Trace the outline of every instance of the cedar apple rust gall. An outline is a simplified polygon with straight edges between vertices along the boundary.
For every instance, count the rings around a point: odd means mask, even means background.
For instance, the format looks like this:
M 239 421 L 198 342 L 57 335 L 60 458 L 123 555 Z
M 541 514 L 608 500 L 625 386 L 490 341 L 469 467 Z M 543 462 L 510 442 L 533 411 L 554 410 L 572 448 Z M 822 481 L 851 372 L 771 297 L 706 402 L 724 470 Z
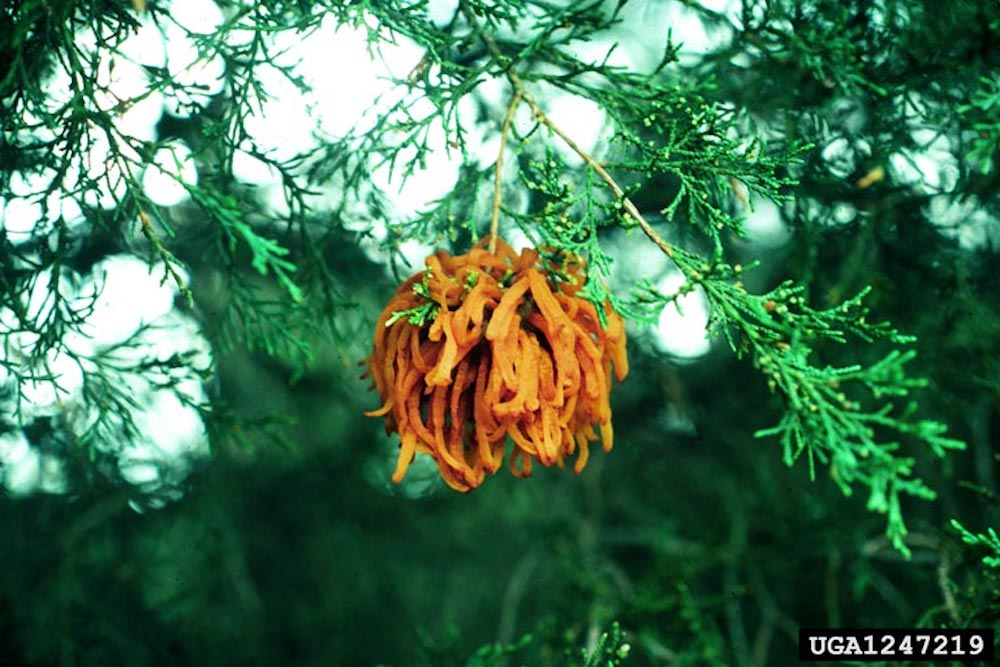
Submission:
M 612 374 L 620 383 L 628 373 L 623 319 L 605 302 L 603 327 L 595 305 L 581 295 L 587 276 L 583 260 L 564 253 L 560 262 L 543 262 L 535 249 L 525 249 L 518 254 L 498 239 L 496 251 L 490 253 L 482 242 L 462 256 L 440 250 L 426 259 L 426 268 L 401 284 L 383 311 L 375 327 L 373 353 L 364 361 L 383 405 L 366 415 L 385 418 L 386 431 L 400 435 L 400 453 L 392 479 L 400 483 L 417 451 L 432 456 L 446 484 L 462 492 L 477 487 L 502 465 L 509 435 L 514 447 L 508 465 L 515 476 L 529 476 L 533 463 L 563 466 L 567 457 L 575 455 L 573 470 L 579 474 L 588 461 L 590 443 L 600 440 L 605 451 L 612 449 L 613 437 L 609 399 Z

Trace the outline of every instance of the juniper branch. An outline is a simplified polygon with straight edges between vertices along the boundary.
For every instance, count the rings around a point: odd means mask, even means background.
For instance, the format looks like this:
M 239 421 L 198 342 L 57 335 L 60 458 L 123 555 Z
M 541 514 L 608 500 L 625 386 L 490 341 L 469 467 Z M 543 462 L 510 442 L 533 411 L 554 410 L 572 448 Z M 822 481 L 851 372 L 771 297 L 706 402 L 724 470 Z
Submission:
M 867 324 L 861 302 L 864 293 L 827 312 L 808 308 L 799 288 L 786 284 L 766 295 L 748 294 L 737 277 L 741 270 L 718 260 L 722 251 L 718 235 L 712 231 L 717 256 L 711 263 L 696 254 L 676 248 L 659 235 L 613 175 L 550 118 L 532 94 L 517 69 L 519 58 L 506 56 L 489 30 L 482 27 L 468 2 L 460 2 L 461 11 L 513 89 L 515 98 L 528 104 L 536 121 L 566 145 L 609 189 L 625 211 L 622 225 L 637 224 L 648 239 L 670 259 L 688 281 L 680 291 L 702 286 L 710 302 L 716 329 L 721 328 L 738 355 L 750 350 L 757 366 L 768 378 L 768 387 L 785 398 L 785 415 L 777 426 L 757 432 L 757 436 L 780 435 L 788 465 L 807 451 L 811 476 L 815 475 L 814 458 L 831 465 L 831 476 L 846 495 L 855 481 L 870 487 L 869 509 L 887 516 L 886 532 L 895 547 L 907 556 L 906 533 L 899 497 L 901 493 L 929 499 L 935 494 L 912 474 L 914 459 L 896 455 L 899 442 L 878 442 L 878 429 L 914 438 L 927 444 L 938 457 L 948 449 L 963 449 L 964 443 L 943 436 L 944 425 L 928 420 L 911 421 L 912 408 L 895 417 L 892 402 L 878 402 L 886 397 L 902 397 L 924 381 L 907 377 L 903 367 L 914 355 L 894 352 L 869 367 L 819 368 L 810 361 L 812 341 L 846 342 L 848 335 L 870 341 L 880 337 L 899 345 L 913 340 L 886 326 Z M 871 398 L 849 399 L 839 385 L 851 381 L 871 391 Z M 749 188 L 770 194 L 782 181 L 766 178 L 759 183 L 747 180 Z M 681 189 L 666 210 L 675 211 L 683 196 L 692 197 L 686 177 L 681 175 Z M 877 404 L 867 409 L 861 405 L 873 398 Z M 725 174 L 731 186 L 735 169 Z M 725 225 L 718 219 L 710 228 Z M 665 164 L 662 169 L 673 172 L 674 168 Z M 715 210 L 710 217 L 724 215 Z
M 495 165 L 494 194 L 491 216 L 490 231 L 490 239 L 488 249 L 491 254 L 495 254 L 498 235 L 499 219 L 502 202 L 502 187 L 504 154 L 514 116 L 521 100 L 521 93 L 516 91 L 511 100 L 502 127 L 497 159 Z
M 576 154 L 605 182 L 650 240 L 670 258 L 673 254 L 673 248 L 658 235 L 649 223 L 617 182 L 592 155 L 583 149 L 551 120 L 527 89 L 523 81 L 516 71 L 513 63 L 504 71 L 515 92 L 515 99 L 523 99 L 531 108 L 534 118 L 546 127 L 561 140 Z M 470 23 L 474 25 L 496 62 L 502 62 L 505 58 L 492 35 L 478 28 L 477 19 L 464 1 L 461 5 Z

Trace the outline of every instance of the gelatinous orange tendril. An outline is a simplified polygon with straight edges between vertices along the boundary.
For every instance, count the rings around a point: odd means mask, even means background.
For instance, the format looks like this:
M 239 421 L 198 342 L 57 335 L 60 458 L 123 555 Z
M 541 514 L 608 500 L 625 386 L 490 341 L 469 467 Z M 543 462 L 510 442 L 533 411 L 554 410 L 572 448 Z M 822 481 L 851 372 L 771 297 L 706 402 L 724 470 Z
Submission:
M 375 329 L 373 353 L 365 360 L 383 405 L 366 415 L 385 418 L 387 432 L 400 434 L 400 453 L 392 481 L 400 482 L 417 451 L 432 456 L 448 486 L 464 492 L 481 485 L 487 473 L 495 473 L 503 461 L 508 435 L 515 446 L 508 465 L 515 476 L 529 476 L 533 459 L 545 466 L 563 465 L 566 457 L 577 454 L 573 469 L 578 474 L 587 463 L 590 443 L 599 439 L 594 427 L 598 425 L 605 452 L 613 447 L 609 397 L 611 373 L 621 382 L 628 372 L 623 319 L 605 303 L 606 326 L 601 328 L 596 307 L 580 294 L 586 280 L 584 262 L 571 256 L 557 266 L 544 266 L 535 250 L 526 248 L 518 255 L 499 239 L 494 255 L 481 243 L 464 255 L 452 256 L 440 250 L 426 259 L 426 269 L 402 283 L 381 314 Z M 428 305 L 435 304 L 435 314 L 419 325 L 398 314 Z M 547 268 L 560 276 L 556 283 Z

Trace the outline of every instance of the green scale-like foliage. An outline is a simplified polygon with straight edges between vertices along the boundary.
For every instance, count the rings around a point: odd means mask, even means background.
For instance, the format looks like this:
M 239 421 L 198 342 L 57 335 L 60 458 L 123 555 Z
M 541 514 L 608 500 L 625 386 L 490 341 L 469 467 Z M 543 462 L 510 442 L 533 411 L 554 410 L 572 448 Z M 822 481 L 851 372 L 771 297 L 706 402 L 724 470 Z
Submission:
M 548 525 L 506 489 L 476 492 L 508 502 L 526 535 L 557 555 L 538 568 L 564 585 L 529 614 L 533 627 L 499 632 L 496 641 L 438 641 L 436 630 L 420 638 L 427 663 L 510 664 L 529 654 L 541 664 L 630 665 L 635 654 L 678 664 L 765 664 L 771 633 L 790 633 L 788 590 L 774 593 L 769 564 L 828 569 L 824 623 L 857 625 L 841 615 L 840 560 L 884 554 L 865 519 L 840 521 L 845 496 L 861 490 L 898 554 L 938 557 L 941 601 L 919 618 L 958 625 L 999 619 L 994 598 L 950 584 L 954 559 L 936 511 L 970 507 L 951 489 L 967 438 L 977 458 L 974 491 L 988 520 L 997 520 L 990 430 L 998 394 L 995 243 L 972 251 L 925 219 L 937 196 L 997 215 L 997 167 L 1000 13 L 991 3 L 865 2 L 744 0 L 729 14 L 686 0 L 673 2 L 730 37 L 694 60 L 684 54 L 684 34 L 672 34 L 645 72 L 616 65 L 614 48 L 588 61 L 578 48 L 628 29 L 630 3 L 459 0 L 446 20 L 429 21 L 425 1 L 222 3 L 226 19 L 212 32 L 193 36 L 202 59 L 225 61 L 226 89 L 188 119 L 164 124 L 162 136 L 181 135 L 191 144 L 201 175 L 181 207 L 160 207 L 145 193 L 140 173 L 164 140 L 139 141 L 119 130 L 98 82 L 99 58 L 77 47 L 77 34 L 90 29 L 112 55 L 138 23 L 137 7 L 164 24 L 170 16 L 161 3 L 23 1 L 0 7 L 0 194 L 12 201 L 11 172 L 50 169 L 63 177 L 102 131 L 112 143 L 112 160 L 124 184 L 111 207 L 84 206 L 84 229 L 70 233 L 59 220 L 22 245 L 0 232 L 0 306 L 13 314 L 4 336 L 30 331 L 38 345 L 23 359 L 0 358 L 13 395 L 10 427 L 19 427 L 22 384 L 57 380 L 36 369 L 66 337 L 82 333 L 90 305 L 61 299 L 61 277 L 113 249 L 141 253 L 181 295 L 180 307 L 199 317 L 218 354 L 217 369 L 197 369 L 213 387 L 211 408 L 201 405 L 214 446 L 235 477 L 204 477 L 197 515 L 160 518 L 170 531 L 161 548 L 131 523 L 105 545 L 115 559 L 130 549 L 155 565 L 145 581 L 127 568 L 107 575 L 183 640 L 212 645 L 188 624 L 201 606 L 212 610 L 219 636 L 236 637 L 240 618 L 268 628 L 253 579 L 276 555 L 240 545 L 240 537 L 274 539 L 271 523 L 255 532 L 253 510 L 268 507 L 262 495 L 242 508 L 234 478 L 259 464 L 257 483 L 287 483 L 284 466 L 314 466 L 338 480 L 354 454 L 377 437 L 356 419 L 363 409 L 357 364 L 369 351 L 371 324 L 393 285 L 360 253 L 377 221 L 389 227 L 377 247 L 399 279 L 421 267 L 405 266 L 402 249 L 414 242 L 461 252 L 492 232 L 524 234 L 543 254 L 577 253 L 590 267 L 584 294 L 599 306 L 609 300 L 637 335 L 693 293 L 705 297 L 716 352 L 701 363 L 709 383 L 636 342 L 632 379 L 615 393 L 619 445 L 599 478 L 532 480 L 587 499 L 569 528 Z M 369 48 L 410 39 L 423 54 L 359 131 L 324 140 L 307 154 L 280 160 L 254 148 L 248 122 L 268 94 L 257 72 L 272 67 L 298 91 L 309 89 L 270 38 L 309 35 L 326 20 L 367 30 Z M 365 511 L 391 523 L 385 497 L 365 502 L 387 475 L 368 451 L 363 473 L 316 505 L 331 513 L 343 502 L 347 526 L 331 532 L 296 505 L 296 563 L 307 569 L 343 553 L 350 563 L 365 563 Z M 102 414 L 71 448 L 97 462 L 100 434 L 135 437 L 124 373 L 148 373 L 172 383 L 170 369 L 194 362 L 182 355 L 119 368 L 113 350 L 91 359 L 84 395 Z M 398 215 L 369 177 L 376 168 L 411 177 L 442 150 L 461 163 L 453 189 L 409 215 Z M 906 130 L 915 117 L 951 145 L 959 171 L 953 183 L 928 192 L 905 182 L 892 162 L 934 142 Z M 569 135 L 546 106 L 557 93 L 592 101 L 608 121 L 599 139 Z M 235 151 L 247 150 L 280 179 L 281 213 L 262 212 L 256 193 L 231 175 Z M 230 579 L 222 583 L 201 571 L 189 586 L 177 584 L 179 545 L 191 534 L 211 544 L 190 561 L 217 555 Z M 774 205 L 791 228 L 788 245 L 773 251 L 754 244 L 746 219 Z M 623 285 L 620 269 L 638 242 L 652 248 L 682 279 L 673 291 L 637 266 Z M 869 560 L 849 573 L 856 600 L 876 591 L 891 605 L 896 586 Z M 1000 546 L 991 527 L 978 534 L 952 523 L 967 548 L 987 554 L 960 574 L 996 568 Z M 727 526 L 689 506 L 656 497 L 660 478 L 691 483 L 674 497 L 726 503 Z M 681 411 L 712 439 L 682 452 L 661 422 Z M 468 513 L 442 521 L 456 536 L 483 536 L 474 518 L 498 511 L 470 496 Z M 828 168 L 823 151 L 840 139 L 867 147 L 842 175 Z M 74 663 L 72 646 L 25 640 L 26 651 L 42 662 Z M 616 518 L 637 532 L 596 542 L 603 494 Z M 70 73 L 70 89 L 55 108 L 39 83 L 58 65 Z M 404 607 L 402 594 L 375 579 L 352 582 L 354 591 Z M 471 151 L 471 127 L 487 126 L 500 154 L 485 160 Z M 270 629 L 297 647 L 314 621 L 305 616 Z M 753 599 L 761 630 L 753 643 L 746 635 L 737 594 Z M 503 601 L 508 627 L 527 586 L 512 576 Z M 178 89 L 166 71 L 151 66 L 149 95 Z M 22 297 L 40 284 L 48 292 L 45 309 L 26 308 Z M 82 174 L 75 187 L 81 199 L 101 188 L 100 178 Z M 347 624 L 351 610 L 317 603 L 325 619 Z M 45 600 L 55 616 L 73 606 L 63 589 Z M 436 308 L 428 304 L 395 315 L 424 324 Z M 428 605 L 411 599 L 403 617 L 419 626 Z M 136 664 L 163 659 L 171 647 L 153 642 Z M 468 591 L 480 570 L 456 568 L 456 586 Z M 49 580 L 70 589 L 79 574 L 71 566 Z M 378 554 L 389 579 L 402 581 L 399 562 Z M 774 526 L 755 525 L 750 506 L 773 512 Z M 133 646 L 112 627 L 96 626 L 107 642 Z M 96 482 L 89 489 L 122 505 L 123 495 Z M 510 564 L 514 553 L 482 555 L 484 565 Z M 58 525 L 78 525 L 47 504 L 42 510 Z M 846 203 L 858 213 L 839 227 L 834 213 Z M 87 512 L 98 525 L 108 512 L 98 499 Z M 583 613 L 565 600 L 573 594 L 590 602 Z M 420 507 L 404 515 L 434 526 Z M 319 655 L 333 656 L 343 645 L 332 640 Z M 630 552 L 632 539 L 649 549 L 641 558 Z M 701 404 L 686 407 L 685 382 Z M 459 618 L 469 602 L 448 598 Z M 94 547 L 83 553 L 88 564 L 101 560 Z M 779 487 L 799 504 L 774 499 Z M 846 107 L 862 119 L 841 122 Z M 30 596 L 16 581 L 5 589 Z M 832 485 L 804 483 L 828 475 Z

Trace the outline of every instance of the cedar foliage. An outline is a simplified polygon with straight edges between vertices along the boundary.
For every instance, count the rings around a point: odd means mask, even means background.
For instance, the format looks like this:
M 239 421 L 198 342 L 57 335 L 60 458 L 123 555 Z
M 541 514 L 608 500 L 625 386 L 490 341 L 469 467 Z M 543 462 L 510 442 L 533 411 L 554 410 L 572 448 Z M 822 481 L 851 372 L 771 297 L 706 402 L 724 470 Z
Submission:
M 3 323 L 4 346 L 26 330 L 37 337 L 22 359 L 4 353 L 3 431 L 22 430 L 69 460 L 73 494 L 3 499 L 4 567 L 0 577 L 0 662 L 18 664 L 790 665 L 798 627 L 1000 626 L 997 461 L 1000 327 L 997 278 L 1000 7 L 970 0 L 741 0 L 725 13 L 706 1 L 668 0 L 726 38 L 695 58 L 683 51 L 684 34 L 674 30 L 649 69 L 617 67 L 612 48 L 596 59 L 579 55 L 593 40 L 643 39 L 635 1 L 460 0 L 447 20 L 429 21 L 426 2 L 226 2 L 222 24 L 195 37 L 201 59 L 223 58 L 227 90 L 209 98 L 149 65 L 150 89 L 187 101 L 189 117 L 163 120 L 151 142 L 121 134 L 101 89 L 98 62 L 74 46 L 76 33 L 89 29 L 111 53 L 145 13 L 166 26 L 171 16 L 160 3 L 10 0 L 0 7 L 0 184 L 7 206 L 23 197 L 13 173 L 65 173 L 101 132 L 110 139 L 118 177 L 109 206 L 94 204 L 110 176 L 83 172 L 76 184 L 86 223 L 73 229 L 47 211 L 27 243 L 0 231 L 0 304 L 17 316 Z M 402 251 L 415 242 L 461 254 L 487 234 L 495 218 L 503 235 L 520 231 L 537 247 L 582 256 L 592 271 L 583 294 L 602 310 L 606 300 L 633 326 L 630 378 L 613 392 L 616 450 L 594 456 L 583 474 L 537 469 L 529 481 L 500 475 L 466 496 L 442 487 L 433 465 L 413 464 L 402 487 L 388 485 L 398 448 L 361 414 L 378 406 L 356 364 L 371 352 L 372 326 L 396 285 L 421 267 L 406 266 Z M 58 418 L 26 422 L 20 411 L 23 384 L 47 379 L 26 373 L 83 326 L 89 310 L 60 300 L 59 277 L 123 250 L 146 258 L 179 292 L 178 308 L 197 318 L 215 350 L 216 367 L 196 369 L 214 389 L 204 415 L 214 454 L 186 484 L 184 498 L 142 515 L 128 508 L 136 493 L 107 470 L 95 435 L 59 439 Z M 262 71 L 276 69 L 294 90 L 307 90 L 279 46 L 323 28 L 324 20 L 366 31 L 370 48 L 408 39 L 423 53 L 369 123 L 289 158 L 249 149 L 280 177 L 282 205 L 269 207 L 229 172 L 266 94 Z M 644 328 L 688 294 L 702 294 L 711 308 L 712 353 L 688 364 L 657 352 Z M 399 215 L 370 179 L 374 166 L 412 177 L 435 151 L 450 150 L 461 163 L 454 189 L 413 214 Z M 161 143 L 179 135 L 191 145 L 201 176 L 181 206 L 160 207 L 146 195 L 140 175 Z M 104 356 L 93 360 L 85 399 L 102 407 L 92 432 L 135 438 L 119 368 Z M 594 102 L 608 119 L 593 155 L 545 107 L 563 92 Z M 748 241 L 747 221 L 771 201 L 791 230 L 787 242 L 769 250 Z M 195 362 L 181 354 L 127 368 L 174 387 L 172 370 Z M 504 162 L 472 154 L 472 124 L 506 147 Z M 55 107 L 41 81 L 58 65 L 71 73 L 72 87 Z M 48 289 L 48 309 L 25 308 L 22 294 Z M 682 276 L 672 291 L 657 280 L 668 264 Z M 381 223 L 380 254 L 364 252 Z M 927 175 L 950 159 L 951 173 Z

